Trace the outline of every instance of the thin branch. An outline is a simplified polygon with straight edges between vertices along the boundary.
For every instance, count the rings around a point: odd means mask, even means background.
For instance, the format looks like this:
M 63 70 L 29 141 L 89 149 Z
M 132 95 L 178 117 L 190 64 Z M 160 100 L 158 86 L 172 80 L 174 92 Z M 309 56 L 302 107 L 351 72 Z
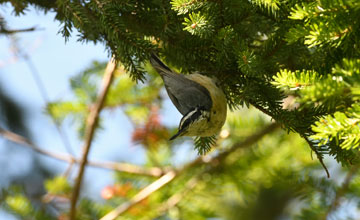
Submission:
M 159 177 L 164 174 L 165 171 L 163 169 L 156 167 L 145 168 L 131 164 L 127 163 L 122 163 L 107 161 L 90 161 L 89 160 L 88 165 L 96 167 L 113 170 L 134 174 L 146 175 L 148 176 Z
M 74 167 L 75 162 L 73 161 L 69 163 L 68 162 L 68 167 L 66 169 L 63 174 L 63 176 L 67 178 L 68 177 L 71 175 L 72 168 Z
M 39 30 L 41 30 L 35 27 L 28 28 L 22 29 L 16 29 L 10 30 L 3 27 L 2 28 L 1 30 L 0 28 L 0 33 L 3 34 L 14 34 L 24 32 L 30 32 Z
M 197 175 L 189 180 L 185 185 L 184 189 L 177 193 L 173 195 L 164 203 L 159 207 L 157 212 L 161 215 L 163 213 L 175 206 L 195 187 L 198 181 L 198 178 L 200 174 Z
M 274 131 L 280 127 L 278 123 L 273 123 L 266 127 L 262 130 L 250 136 L 242 142 L 237 143 L 232 146 L 229 150 L 223 152 L 212 158 L 206 155 L 198 158 L 187 164 L 177 171 L 170 171 L 160 178 L 151 184 L 146 187 L 138 193 L 128 202 L 124 203 L 120 205 L 112 211 L 104 216 L 99 220 L 113 220 L 141 201 L 149 196 L 158 190 L 162 187 L 169 183 L 182 173 L 198 165 L 203 164 L 210 164 L 217 163 L 221 160 L 225 159 L 229 154 L 239 149 L 243 148 L 248 147 L 260 140 L 264 136 Z
M 239 150 L 240 149 L 252 146 L 255 143 L 261 139 L 265 135 L 273 132 L 279 128 L 280 128 L 280 124 L 278 123 L 272 123 L 263 129 L 248 137 L 243 141 L 242 142 L 238 142 L 232 145 L 229 149 L 219 153 L 218 155 L 212 158 L 206 155 L 198 158 L 184 166 L 183 170 L 191 168 L 199 164 L 212 163 L 218 163 L 223 160 L 229 155 L 235 151 Z
M 324 169 L 327 175 L 327 178 L 330 178 L 330 174 L 326 166 L 323 161 L 323 159 L 321 155 L 312 144 L 310 140 L 306 137 L 303 138 L 307 141 L 307 142 L 312 150 L 314 151 L 317 156 L 318 159 L 320 163 Z
M 250 146 L 254 144 L 259 141 L 262 137 L 268 134 L 273 132 L 279 128 L 280 128 L 280 124 L 278 123 L 271 123 L 270 125 L 250 136 L 244 140 L 244 141 L 233 144 L 232 147 L 228 150 L 221 153 L 219 155 L 212 159 L 212 161 L 219 160 L 217 161 L 222 160 L 227 157 L 227 156 L 233 152 L 238 150 L 239 149 L 245 148 Z
M 0 135 L 1 135 L 5 138 L 11 141 L 19 144 L 23 146 L 26 146 L 39 153 L 53 158 L 71 163 L 73 161 L 74 157 L 67 155 L 44 150 L 36 146 L 29 140 L 24 137 L 14 133 L 6 130 L 0 127 Z
M 259 105 L 254 102 L 250 102 L 251 104 L 252 105 L 259 110 L 265 114 L 273 118 L 274 118 L 273 115 L 274 114 L 271 114 L 268 110 L 263 107 Z
M 106 169 L 133 174 L 137 174 L 156 177 L 159 177 L 164 174 L 165 171 L 163 169 L 156 167 L 145 168 L 131 164 L 107 161 L 88 161 L 88 165 L 94 167 Z M 79 164 L 80 160 L 68 154 L 62 154 L 49 151 L 42 149 L 34 144 L 29 140 L 24 137 L 14 133 L 6 130 L 0 127 L 0 135 L 6 139 L 13 142 L 18 144 L 21 146 L 27 147 L 31 149 L 36 152 L 49 157 L 62 161 L 72 164 L 73 163 Z
M 126 211 L 143 200 L 162 187 L 171 181 L 176 177 L 176 172 L 174 171 L 170 171 L 143 189 L 138 193 L 129 201 L 122 204 L 112 211 L 107 214 L 99 220 L 112 220 L 118 217 L 118 216 Z
M 76 204 L 79 196 L 82 180 L 84 175 L 85 167 L 88 161 L 88 155 L 94 135 L 100 113 L 104 104 L 106 96 L 109 90 L 111 84 L 113 80 L 116 68 L 117 62 L 112 58 L 109 62 L 106 68 L 103 80 L 103 89 L 97 99 L 95 103 L 92 107 L 86 121 L 85 136 L 85 141 L 84 143 L 82 157 L 79 169 L 72 196 L 71 203 L 70 216 L 70 220 L 75 220 L 76 214 Z

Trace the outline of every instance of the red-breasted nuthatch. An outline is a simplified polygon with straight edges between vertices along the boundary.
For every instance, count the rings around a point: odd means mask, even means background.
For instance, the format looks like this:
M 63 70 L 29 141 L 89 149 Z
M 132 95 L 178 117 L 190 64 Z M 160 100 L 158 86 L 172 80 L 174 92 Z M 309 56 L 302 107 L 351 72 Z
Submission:
M 222 127 L 226 119 L 227 111 L 227 105 L 226 98 L 223 92 L 215 83 L 212 79 L 206 76 L 196 73 L 188 75 L 182 75 L 172 70 L 168 67 L 154 54 L 152 54 L 150 60 L 151 65 L 155 68 L 162 78 L 164 82 L 166 90 L 171 100 L 180 113 L 183 115 L 179 125 L 178 132 L 169 139 L 172 140 L 180 136 L 191 136 L 208 137 L 218 133 Z

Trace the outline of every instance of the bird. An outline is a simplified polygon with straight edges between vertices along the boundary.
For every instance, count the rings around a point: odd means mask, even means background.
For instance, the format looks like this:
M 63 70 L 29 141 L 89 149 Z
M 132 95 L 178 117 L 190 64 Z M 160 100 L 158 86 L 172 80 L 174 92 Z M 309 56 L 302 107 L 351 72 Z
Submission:
M 170 99 L 177 109 L 183 116 L 180 121 L 177 133 L 170 138 L 170 141 L 182 136 L 210 137 L 219 133 L 226 120 L 227 112 L 227 104 L 226 97 L 222 89 L 218 87 L 213 79 L 200 73 L 194 73 L 186 75 L 177 72 L 171 69 L 161 61 L 159 57 L 155 53 L 151 53 L 150 60 L 151 65 L 159 74 L 164 82 L 165 88 Z

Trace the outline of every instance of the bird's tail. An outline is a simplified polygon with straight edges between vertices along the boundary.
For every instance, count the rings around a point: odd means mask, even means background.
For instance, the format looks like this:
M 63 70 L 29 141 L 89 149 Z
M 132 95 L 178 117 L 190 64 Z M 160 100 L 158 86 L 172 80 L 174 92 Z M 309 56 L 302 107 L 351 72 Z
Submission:
M 153 53 L 151 53 L 150 62 L 153 67 L 154 68 L 155 68 L 160 75 L 165 74 L 169 74 L 167 73 L 172 72 L 172 70 L 161 61 L 158 57 L 158 56 Z

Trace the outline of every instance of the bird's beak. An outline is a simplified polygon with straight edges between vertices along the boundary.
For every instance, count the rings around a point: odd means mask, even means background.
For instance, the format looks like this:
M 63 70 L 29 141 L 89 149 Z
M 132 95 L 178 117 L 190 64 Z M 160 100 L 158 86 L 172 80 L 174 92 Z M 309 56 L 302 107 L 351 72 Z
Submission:
M 171 141 L 177 138 L 177 137 L 185 135 L 186 132 L 184 131 L 179 131 L 169 139 Z

